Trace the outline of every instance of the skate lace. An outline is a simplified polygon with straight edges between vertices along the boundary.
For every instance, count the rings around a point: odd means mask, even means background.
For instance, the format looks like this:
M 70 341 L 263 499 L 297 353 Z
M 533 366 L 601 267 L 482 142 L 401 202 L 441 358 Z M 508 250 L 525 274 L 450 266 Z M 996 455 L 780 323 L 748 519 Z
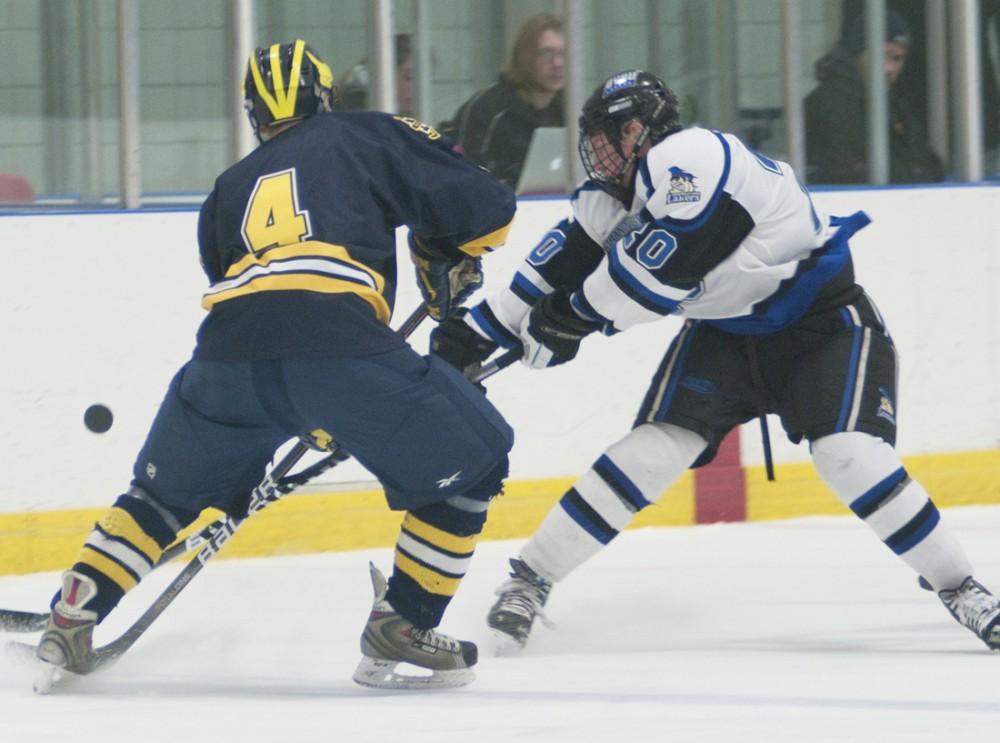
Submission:
M 440 633 L 433 629 L 424 630 L 414 627 L 411 631 L 411 638 L 421 643 L 452 653 L 461 653 L 461 645 L 459 641 L 447 635 Z
M 954 592 L 942 592 L 942 597 L 947 607 L 960 622 L 982 636 L 989 626 L 1000 614 L 1000 601 L 974 581 L 970 581 Z
M 531 621 L 537 616 L 546 627 L 554 628 L 554 623 L 548 619 L 543 609 L 552 585 L 548 583 L 543 584 L 533 583 L 514 575 L 497 589 L 496 593 L 500 598 L 495 607 L 493 613 L 502 611 L 522 616 Z

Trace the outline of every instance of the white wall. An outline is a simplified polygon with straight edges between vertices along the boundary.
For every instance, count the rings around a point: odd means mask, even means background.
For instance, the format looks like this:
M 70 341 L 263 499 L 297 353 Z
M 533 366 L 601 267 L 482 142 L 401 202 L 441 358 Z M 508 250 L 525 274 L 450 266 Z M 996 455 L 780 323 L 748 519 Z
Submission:
M 206 283 L 197 262 L 195 211 L 0 217 L 0 301 L 2 361 L 0 383 L 1 512 L 105 505 L 127 486 L 132 462 L 172 373 L 188 358 L 202 313 L 198 301 Z M 1000 187 L 940 188 L 820 192 L 815 201 L 830 212 L 845 214 L 864 207 L 875 222 L 852 241 L 860 282 L 870 290 L 886 317 L 902 355 L 899 449 L 905 454 L 1000 447 L 1000 298 Z M 585 469 L 607 445 L 626 433 L 650 377 L 680 321 L 672 317 L 611 338 L 587 339 L 575 364 L 536 373 L 514 366 L 489 382 L 490 396 L 518 431 L 511 476 L 528 478 L 575 474 Z M 523 201 L 506 249 L 487 258 L 487 290 L 503 285 L 532 243 L 569 209 L 565 200 Z M 93 402 L 106 403 L 116 415 L 114 427 L 105 435 L 90 434 L 81 423 L 84 409 Z M 418 303 L 408 261 L 401 263 L 402 278 L 395 323 Z M 773 444 L 778 462 L 805 459 L 805 448 L 788 445 L 776 419 L 771 421 Z M 371 479 L 359 466 L 349 462 L 329 474 L 338 483 Z M 755 423 L 745 433 L 745 463 L 761 462 Z M 413 336 L 416 348 L 426 349 L 426 327 Z

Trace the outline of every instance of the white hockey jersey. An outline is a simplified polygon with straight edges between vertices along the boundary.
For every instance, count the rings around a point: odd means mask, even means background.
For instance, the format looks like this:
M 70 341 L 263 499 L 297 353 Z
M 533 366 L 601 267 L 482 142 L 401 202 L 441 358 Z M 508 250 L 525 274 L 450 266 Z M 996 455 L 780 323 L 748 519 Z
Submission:
M 674 313 L 701 320 L 734 334 L 774 333 L 800 319 L 834 277 L 854 284 L 847 238 L 869 221 L 861 212 L 846 218 L 830 217 L 817 209 L 789 165 L 754 152 L 732 135 L 695 127 L 671 135 L 653 147 L 639 163 L 634 199 L 630 209 L 587 181 L 573 196 L 575 222 L 563 222 L 545 237 L 526 260 L 507 289 L 472 310 L 469 323 L 486 336 L 505 346 L 514 345 L 523 317 L 542 294 L 552 292 L 558 282 L 571 293 L 571 305 L 582 317 L 601 322 L 610 333 Z M 574 287 L 553 279 L 552 263 L 558 263 L 560 251 L 591 241 L 601 248 Z M 582 230 L 589 239 L 573 239 L 574 230 Z

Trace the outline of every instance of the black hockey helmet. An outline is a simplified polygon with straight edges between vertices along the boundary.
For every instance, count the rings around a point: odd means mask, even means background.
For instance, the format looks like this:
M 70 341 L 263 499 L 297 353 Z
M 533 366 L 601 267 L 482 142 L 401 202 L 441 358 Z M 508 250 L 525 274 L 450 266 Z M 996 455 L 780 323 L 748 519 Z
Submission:
M 680 127 L 678 98 L 663 82 L 651 73 L 641 70 L 630 70 L 615 74 L 599 86 L 584 104 L 579 121 L 579 153 L 589 178 L 606 192 L 626 202 L 631 199 L 632 183 L 624 183 L 643 143 L 649 138 L 655 144 Z M 628 158 L 624 155 L 622 144 L 624 127 L 630 120 L 637 120 L 645 127 Z M 610 145 L 595 150 L 592 138 L 602 133 Z
M 334 98 L 333 75 L 330 67 L 301 39 L 285 44 L 277 44 L 256 49 L 249 58 L 244 84 L 244 105 L 254 132 L 261 142 L 261 129 L 272 124 L 303 119 L 319 112 L 331 110 Z

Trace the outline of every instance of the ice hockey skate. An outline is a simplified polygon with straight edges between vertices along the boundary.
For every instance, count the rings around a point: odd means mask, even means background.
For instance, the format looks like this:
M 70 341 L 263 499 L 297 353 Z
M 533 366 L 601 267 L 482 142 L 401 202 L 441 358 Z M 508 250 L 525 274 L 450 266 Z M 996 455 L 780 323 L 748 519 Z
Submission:
M 475 643 L 458 640 L 431 629 L 419 629 L 399 614 L 386 600 L 387 582 L 381 572 L 370 563 L 371 578 L 375 595 L 372 609 L 361 638 L 362 659 L 352 678 L 357 683 L 368 687 L 397 689 L 430 689 L 451 688 L 466 685 L 476 678 L 472 667 L 477 663 L 478 653 Z M 413 674 L 397 671 L 399 664 L 411 666 L 423 672 Z
M 951 590 L 943 590 L 938 593 L 939 597 L 949 611 L 958 622 L 972 631 L 993 651 L 1000 651 L 1000 600 L 992 594 L 969 575 L 958 588 Z
M 44 694 L 49 692 L 53 684 L 59 681 L 65 671 L 78 674 L 87 674 L 97 666 L 97 657 L 93 651 L 92 637 L 97 619 L 97 613 L 83 608 L 97 593 L 96 584 L 91 578 L 75 571 L 69 570 L 64 573 L 60 600 L 53 607 L 48 623 L 35 652 L 36 657 L 42 662 L 42 667 L 34 685 L 35 691 Z
M 512 569 L 509 579 L 498 588 L 496 592 L 499 597 L 488 613 L 487 622 L 493 632 L 496 643 L 496 650 L 499 655 L 507 655 L 519 653 L 527 642 L 536 618 L 540 619 L 548 627 L 554 626 L 545 616 L 543 609 L 553 584 L 537 574 L 522 561 L 512 557 L 510 564 Z

